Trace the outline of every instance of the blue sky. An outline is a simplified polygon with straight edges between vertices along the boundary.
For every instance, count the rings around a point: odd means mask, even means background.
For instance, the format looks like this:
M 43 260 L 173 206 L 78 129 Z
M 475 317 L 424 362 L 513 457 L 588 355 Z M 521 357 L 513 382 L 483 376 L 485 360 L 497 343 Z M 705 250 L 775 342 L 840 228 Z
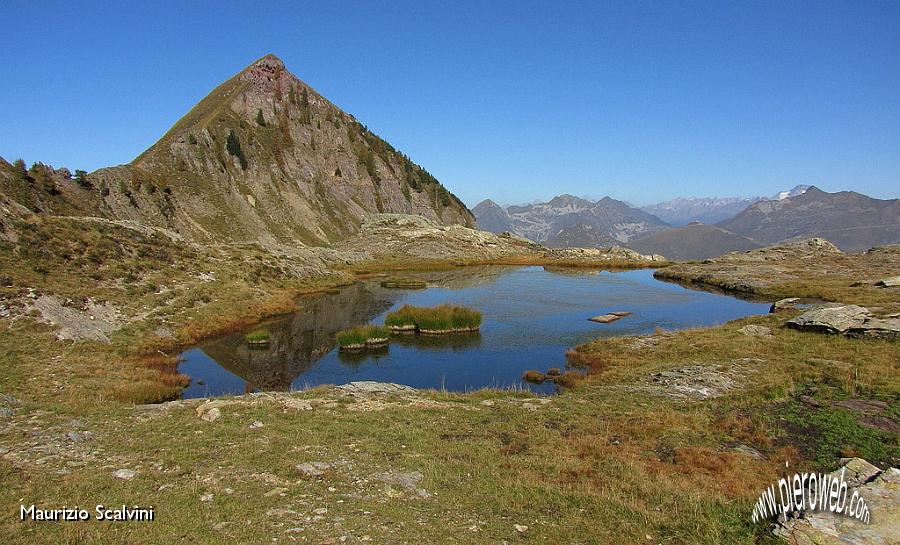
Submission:
M 424 166 L 471 206 L 487 196 L 504 203 L 526 202 L 565 193 L 599 198 L 606 195 L 644 205 L 677 196 L 768 195 L 804 182 L 829 191 L 851 189 L 884 199 L 900 197 L 900 2 L 568 2 L 209 2 L 28 2 L 4 1 L 4 30 L 0 37 L 0 58 L 6 75 L 0 89 L 0 156 L 88 170 L 131 161 L 219 83 L 268 51 L 281 57 L 292 72 Z

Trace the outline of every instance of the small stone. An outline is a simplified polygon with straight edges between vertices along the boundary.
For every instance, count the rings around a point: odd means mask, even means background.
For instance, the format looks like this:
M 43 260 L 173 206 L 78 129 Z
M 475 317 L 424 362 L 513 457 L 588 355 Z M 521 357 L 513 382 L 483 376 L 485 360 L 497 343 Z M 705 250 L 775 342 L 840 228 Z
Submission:
M 66 434 L 67 439 L 68 439 L 72 442 L 76 443 L 81 442 L 87 440 L 92 436 L 92 432 L 77 432 L 73 431 Z
M 264 425 L 261 421 L 253 421 L 248 427 L 251 429 L 257 429 L 265 426 Z
M 219 408 L 213 407 L 201 415 L 201 419 L 207 422 L 213 422 L 221 416 L 221 412 Z
M 328 509 L 323 507 L 322 508 L 318 508 L 313 510 L 313 513 L 317 515 L 324 515 L 328 513 Z
M 206 495 L 201 495 L 200 500 L 200 501 L 205 502 L 209 502 L 213 501 L 213 494 L 204 494 Z
M 129 469 L 120 469 L 111 474 L 116 478 L 122 480 L 130 480 L 134 478 L 137 474 L 137 472 L 133 470 Z
M 747 445 L 740 444 L 731 449 L 737 453 L 742 454 L 757 460 L 761 460 L 765 459 L 765 456 L 757 450 Z
M 772 332 L 770 328 L 762 326 L 756 325 L 748 325 L 743 327 L 738 330 L 741 334 L 753 337 L 768 338 L 772 337 Z
M 521 534 L 523 534 L 528 531 L 529 527 L 527 525 L 523 525 L 515 524 L 514 527 L 517 532 Z
M 332 466 L 330 464 L 323 462 L 307 462 L 295 466 L 296 469 L 308 477 L 317 477 L 323 475 L 325 471 L 329 470 Z

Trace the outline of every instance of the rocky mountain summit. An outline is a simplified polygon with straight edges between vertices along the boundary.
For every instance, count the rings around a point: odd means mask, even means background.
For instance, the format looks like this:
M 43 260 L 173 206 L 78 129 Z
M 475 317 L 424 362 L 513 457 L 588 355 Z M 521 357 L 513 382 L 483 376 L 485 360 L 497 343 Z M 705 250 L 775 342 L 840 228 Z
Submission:
M 158 141 L 128 165 L 101 169 L 72 182 L 68 172 L 29 173 L 5 162 L 0 166 L 6 173 L 0 186 L 7 197 L 35 211 L 133 221 L 174 231 L 189 240 L 201 242 L 255 242 L 271 248 L 329 244 L 355 234 L 366 216 L 372 213 L 418 214 L 441 224 L 475 225 L 469 209 L 425 170 L 288 71 L 280 59 L 267 54 L 213 90 Z

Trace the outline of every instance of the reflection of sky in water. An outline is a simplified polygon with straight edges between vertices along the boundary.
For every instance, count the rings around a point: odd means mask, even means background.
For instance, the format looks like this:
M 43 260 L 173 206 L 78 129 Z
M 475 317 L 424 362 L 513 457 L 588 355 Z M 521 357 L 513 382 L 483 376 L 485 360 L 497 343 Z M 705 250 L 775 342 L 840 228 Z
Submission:
M 452 272 L 456 281 L 446 283 L 459 288 L 436 287 L 418 291 L 388 291 L 374 285 L 355 288 L 380 301 L 380 308 L 370 309 L 369 320 L 381 324 L 387 312 L 407 303 L 419 306 L 453 303 L 481 310 L 484 318 L 480 334 L 458 337 L 429 338 L 411 337 L 393 340 L 385 351 L 353 355 L 339 354 L 336 348 L 317 358 L 297 362 L 297 355 L 286 354 L 283 361 L 262 357 L 240 345 L 240 338 L 231 337 L 232 352 L 223 352 L 222 341 L 213 341 L 186 352 L 180 370 L 194 378 L 184 397 L 245 393 L 245 380 L 216 364 L 206 353 L 228 354 L 242 349 L 238 373 L 264 373 L 273 368 L 288 376 L 294 388 L 362 380 L 396 382 L 422 388 L 443 388 L 460 391 L 489 387 L 524 386 L 520 379 L 524 370 L 565 366 L 565 350 L 599 336 L 646 334 L 659 327 L 670 329 L 720 324 L 739 317 L 767 312 L 768 304 L 753 303 L 713 293 L 692 290 L 653 279 L 652 270 L 588 273 L 550 273 L 539 267 L 497 269 L 467 286 L 459 269 Z M 628 310 L 634 314 L 607 325 L 587 321 L 589 317 L 615 310 Z M 552 383 L 527 386 L 536 391 L 553 391 Z M 365 322 L 365 318 L 348 317 L 342 327 Z M 333 332 L 325 331 L 320 335 L 326 351 Z M 429 273 L 429 283 L 441 284 L 440 273 Z M 327 302 L 319 313 L 331 312 Z

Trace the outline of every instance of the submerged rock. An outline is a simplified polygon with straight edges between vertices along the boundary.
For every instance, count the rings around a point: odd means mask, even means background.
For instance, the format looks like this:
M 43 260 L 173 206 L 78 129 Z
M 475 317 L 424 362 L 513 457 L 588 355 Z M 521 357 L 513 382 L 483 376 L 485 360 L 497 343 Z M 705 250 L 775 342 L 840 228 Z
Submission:
M 592 317 L 588 319 L 590 321 L 603 324 L 610 323 L 619 320 L 622 316 L 611 313 L 608 314 L 606 314 Z

